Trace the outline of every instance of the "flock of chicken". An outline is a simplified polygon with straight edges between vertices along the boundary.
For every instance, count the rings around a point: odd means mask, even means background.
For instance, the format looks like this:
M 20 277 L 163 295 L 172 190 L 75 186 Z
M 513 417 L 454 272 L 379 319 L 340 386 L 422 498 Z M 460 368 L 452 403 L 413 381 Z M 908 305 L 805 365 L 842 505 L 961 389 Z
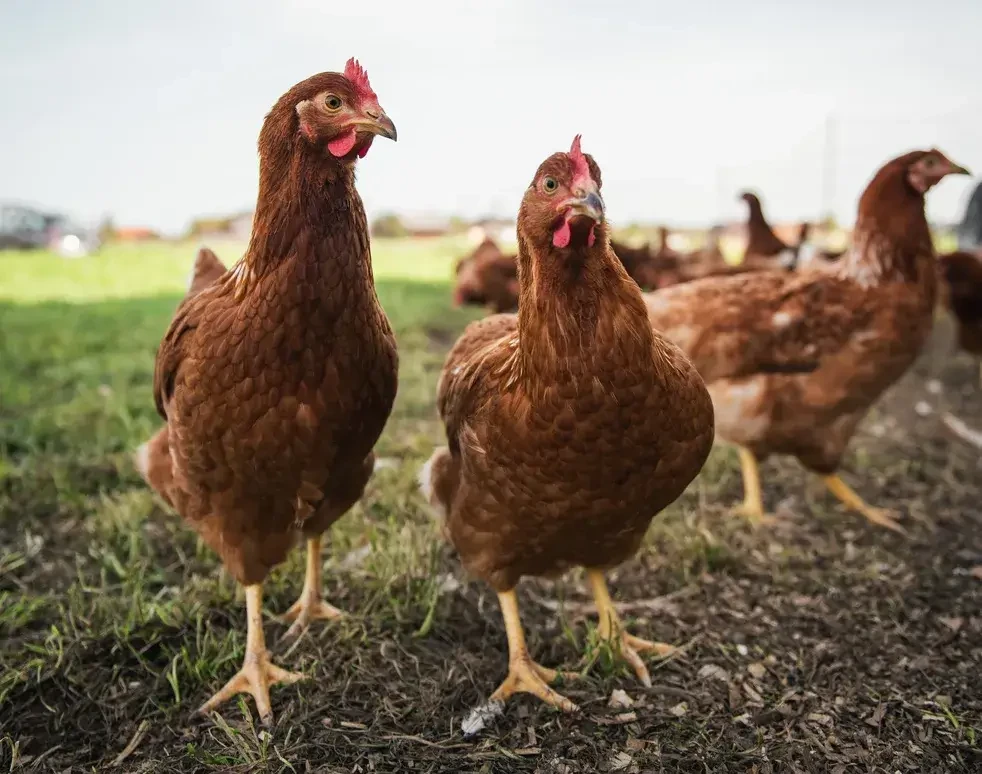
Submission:
M 492 700 L 525 690 L 566 711 L 576 707 L 550 686 L 560 673 L 532 661 L 525 644 L 514 588 L 522 576 L 551 576 L 575 566 L 585 567 L 599 614 L 599 635 L 649 684 L 643 653 L 667 654 L 673 648 L 627 633 L 608 594 L 604 572 L 634 555 L 652 518 L 680 495 L 702 468 L 717 434 L 741 447 L 747 515 L 765 518 L 756 461 L 770 453 L 792 454 L 825 479 L 831 492 L 876 523 L 902 529 L 890 515 L 868 506 L 835 474 L 846 446 L 865 410 L 913 363 L 931 328 L 937 289 L 936 260 L 924 212 L 924 194 L 947 175 L 967 173 L 936 150 L 910 152 L 887 163 L 872 179 L 860 201 L 852 247 L 837 260 L 794 271 L 769 265 L 775 242 L 750 271 L 724 269 L 712 247 L 700 262 L 700 275 L 644 295 L 647 257 L 611 244 L 598 169 L 576 136 L 568 152 L 553 153 L 536 171 L 519 207 L 517 255 L 490 284 L 516 297 L 517 314 L 494 314 L 468 326 L 446 359 L 436 400 L 448 439 L 421 471 L 420 487 L 467 570 L 488 582 L 499 596 L 509 647 L 509 673 Z M 359 64 L 351 59 L 342 73 L 321 73 L 296 84 L 277 101 L 264 121 L 259 141 L 260 183 L 253 234 L 245 256 L 228 271 L 207 249 L 199 253 L 188 295 L 179 307 L 157 354 L 153 395 L 166 425 L 136 453 L 137 465 L 151 486 L 200 534 L 246 591 L 248 632 L 242 669 L 200 709 L 206 713 L 239 692 L 250 692 L 263 719 L 271 715 L 269 688 L 302 677 L 272 664 L 263 635 L 262 584 L 300 537 L 307 542 L 307 571 L 301 596 L 286 614 L 293 637 L 315 620 L 342 615 L 321 597 L 322 534 L 360 498 L 375 465 L 373 450 L 394 404 L 398 366 L 396 341 L 375 293 L 365 212 L 354 184 L 354 168 L 378 136 L 396 140 L 396 132 Z M 487 245 L 459 271 L 504 260 Z M 953 307 L 961 313 L 961 294 L 952 290 Z M 951 288 L 962 287 L 952 267 Z

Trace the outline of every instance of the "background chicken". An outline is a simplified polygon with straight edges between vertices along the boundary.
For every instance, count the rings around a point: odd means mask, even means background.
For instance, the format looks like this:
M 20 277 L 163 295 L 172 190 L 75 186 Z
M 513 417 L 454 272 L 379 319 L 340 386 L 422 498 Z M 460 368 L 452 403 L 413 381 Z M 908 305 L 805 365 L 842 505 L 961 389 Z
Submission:
M 261 613 L 262 584 L 270 568 L 282 561 L 299 535 L 308 539 L 307 575 L 300 598 L 287 614 L 298 633 L 314 618 L 333 618 L 340 613 L 320 599 L 320 535 L 358 500 L 372 471 L 372 449 L 390 413 L 396 390 L 396 349 L 392 333 L 374 291 L 365 212 L 354 186 L 353 162 L 367 154 L 375 136 L 397 137 L 361 67 L 351 59 L 342 73 L 320 73 L 297 84 L 279 99 L 265 119 L 259 139 L 260 184 L 253 235 L 242 261 L 223 274 L 213 253 L 200 252 L 188 296 L 178 309 L 157 354 L 154 388 L 157 409 L 168 423 L 137 455 L 143 475 L 220 556 L 229 572 L 246 588 L 248 635 L 243 668 L 199 710 L 208 712 L 238 692 L 251 692 L 261 717 L 270 717 L 269 686 L 301 678 L 272 664 L 265 646 Z
M 876 174 L 861 196 L 852 249 L 838 262 L 823 268 L 798 272 L 762 271 L 729 278 L 708 278 L 646 296 L 652 324 L 684 349 L 705 379 L 714 400 L 718 435 L 740 446 L 745 488 L 744 513 L 757 520 L 764 516 L 756 461 L 771 453 L 791 454 L 822 477 L 834 495 L 875 523 L 900 529 L 887 512 L 869 507 L 835 474 L 850 437 L 872 403 L 912 364 L 930 332 L 936 292 L 935 258 L 924 210 L 924 193 L 948 174 L 966 173 L 937 150 L 912 152 L 889 162 Z
M 454 293 L 454 303 L 460 305 L 470 305 L 487 307 L 496 313 L 514 311 L 518 303 L 518 281 L 516 256 L 503 253 L 495 242 L 489 238 L 483 241 L 470 255 L 460 260 L 456 267 L 456 277 Z
M 621 563 L 637 550 L 653 515 L 677 498 L 703 465 L 712 443 L 712 407 L 704 384 L 678 349 L 650 330 L 639 290 L 610 248 L 600 192 L 600 170 L 591 158 L 582 154 L 577 136 L 568 154 L 554 153 L 538 169 L 523 198 L 518 218 L 521 299 L 518 315 L 495 315 L 468 327 L 447 358 L 440 381 L 438 402 L 449 445 L 436 451 L 420 475 L 426 499 L 444 516 L 444 530 L 468 569 L 488 582 L 498 592 L 509 644 L 509 675 L 491 698 L 500 701 L 521 690 L 568 711 L 576 706 L 548 686 L 558 673 L 533 662 L 526 648 L 514 588 L 523 575 L 555 575 L 572 566 L 586 566 L 600 617 L 599 635 L 627 660 L 646 684 L 651 684 L 640 651 L 668 652 L 669 646 L 649 642 L 625 633 L 607 591 L 603 570 Z
M 967 352 L 982 357 L 982 252 L 956 251 L 939 257 L 939 268 L 942 281 L 942 302 L 954 317 L 957 330 L 958 345 Z M 982 367 L 980 367 L 980 383 L 982 383 Z
M 455 268 L 456 276 L 454 294 L 454 304 L 486 307 L 495 313 L 517 311 L 519 300 L 518 267 L 517 255 L 504 253 L 492 239 L 486 239 L 469 255 L 458 261 Z M 647 244 L 637 247 L 611 240 L 611 247 L 630 277 L 643 289 L 655 289 L 666 282 L 666 275 Z M 674 281 L 674 276 L 667 284 Z
M 757 194 L 748 191 L 741 194 L 741 199 L 748 205 L 747 243 L 741 264 L 758 268 L 794 267 L 796 247 L 787 244 L 777 236 L 764 216 L 760 199 Z

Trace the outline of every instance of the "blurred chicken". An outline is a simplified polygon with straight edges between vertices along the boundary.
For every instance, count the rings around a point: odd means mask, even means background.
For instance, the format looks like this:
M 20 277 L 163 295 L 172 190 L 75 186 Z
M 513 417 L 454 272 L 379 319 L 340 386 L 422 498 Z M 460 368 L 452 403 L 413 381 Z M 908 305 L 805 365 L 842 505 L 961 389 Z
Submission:
M 741 446 L 745 491 L 744 513 L 756 521 L 765 518 L 756 461 L 772 453 L 795 455 L 807 468 L 821 475 L 834 495 L 878 525 L 901 529 L 887 512 L 867 506 L 836 474 L 850 437 L 870 406 L 915 360 L 931 329 L 936 292 L 935 258 L 924 210 L 924 193 L 947 175 L 966 173 L 937 150 L 912 152 L 888 162 L 874 177 L 861 197 L 852 249 L 837 263 L 792 274 L 776 270 L 755 272 L 736 277 L 708 278 L 647 295 L 651 324 L 683 348 L 705 380 L 714 401 L 718 436 Z
M 796 247 L 787 244 L 777 237 L 764 215 L 759 197 L 755 193 L 747 191 L 741 194 L 741 199 L 748 204 L 747 243 L 741 265 L 754 268 L 793 268 L 796 261 Z M 805 235 L 807 237 L 807 223 Z
M 312 618 L 334 618 L 341 613 L 321 600 L 321 534 L 359 499 L 373 468 L 373 447 L 387 420 L 396 391 L 397 358 L 394 337 L 374 291 L 365 211 L 354 185 L 354 162 L 367 154 L 376 134 L 395 140 L 396 132 L 358 63 L 350 59 L 343 73 L 321 73 L 297 84 L 279 99 L 264 121 L 259 140 L 260 176 L 254 231 L 244 258 L 226 273 L 210 250 L 199 253 L 188 296 L 178 309 L 157 355 L 154 383 L 155 405 L 167 424 L 137 454 L 137 464 L 148 481 L 202 537 L 246 591 L 248 633 L 243 668 L 198 711 L 207 713 L 239 692 L 251 692 L 262 718 L 271 717 L 269 687 L 278 682 L 293 682 L 303 677 L 270 663 L 262 624 L 262 585 L 271 568 L 282 561 L 299 537 L 307 540 L 307 571 L 301 597 L 285 616 L 295 622 L 288 635 L 299 634 Z
M 454 295 L 454 304 L 486 307 L 495 313 L 517 311 L 519 300 L 518 263 L 516 254 L 504 254 L 492 240 L 486 239 L 474 252 L 457 262 Z M 640 247 L 634 247 L 611 240 L 611 247 L 630 277 L 643 289 L 654 289 L 665 283 L 665 276 L 647 244 Z
M 630 277 L 638 284 L 641 289 L 654 289 L 658 287 L 658 269 L 649 244 L 645 244 L 639 247 L 632 247 L 625 243 L 618 242 L 612 239 L 610 243 L 611 249 L 622 264 Z
M 518 297 L 518 281 L 516 256 L 504 254 L 493 240 L 487 238 L 472 253 L 457 264 L 454 297 L 455 304 L 487 307 L 495 313 L 513 311 L 517 309 Z
M 942 281 L 941 290 L 942 303 L 953 316 L 956 324 L 958 345 L 968 353 L 982 357 L 982 252 L 957 251 L 940 256 L 939 261 L 939 268 Z M 980 365 L 980 383 L 982 383 L 982 365 Z
M 568 153 L 554 153 L 538 169 L 523 198 L 518 218 L 520 302 L 518 315 L 496 315 L 470 325 L 449 354 L 439 384 L 438 406 L 447 431 L 448 447 L 436 450 L 419 477 L 427 501 L 442 515 L 444 532 L 457 550 L 466 568 L 488 582 L 498 593 L 509 644 L 509 675 L 491 698 L 500 702 L 517 692 L 529 692 L 564 711 L 576 706 L 548 686 L 559 673 L 535 663 L 527 651 L 514 588 L 523 575 L 554 576 L 573 566 L 586 567 L 600 617 L 599 635 L 632 666 L 645 685 L 651 682 L 641 652 L 668 653 L 670 646 L 649 642 L 626 633 L 608 592 L 603 573 L 635 554 L 652 518 L 681 494 L 706 460 L 713 438 L 712 405 L 701 379 L 679 350 L 650 329 L 640 291 L 611 250 L 600 191 L 601 172 L 592 158 L 581 153 L 579 136 Z

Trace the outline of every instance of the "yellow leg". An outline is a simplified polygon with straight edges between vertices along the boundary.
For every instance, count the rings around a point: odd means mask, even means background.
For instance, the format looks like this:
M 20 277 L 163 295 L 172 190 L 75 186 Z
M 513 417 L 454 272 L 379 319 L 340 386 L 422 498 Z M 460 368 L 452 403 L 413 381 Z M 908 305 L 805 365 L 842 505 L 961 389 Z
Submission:
M 669 655 L 676 650 L 672 645 L 644 640 L 624 631 L 623 626 L 611 599 L 603 572 L 596 569 L 587 569 L 587 575 L 598 611 L 599 621 L 598 633 L 601 639 L 609 644 L 613 652 L 618 653 L 634 670 L 637 676 L 645 686 L 651 687 L 650 675 L 647 668 L 639 653 L 652 651 L 661 657 Z
M 754 525 L 763 525 L 775 522 L 773 518 L 765 513 L 763 504 L 758 463 L 753 453 L 747 448 L 740 446 L 738 450 L 742 470 L 744 489 L 744 502 L 736 511 L 744 516 Z
M 282 616 L 282 621 L 294 621 L 284 637 L 288 639 L 296 637 L 309 627 L 311 620 L 318 619 L 334 620 L 342 616 L 343 612 L 323 601 L 321 597 L 321 536 L 307 540 L 307 556 L 305 578 L 303 588 L 298 599 Z
M 576 674 L 562 673 L 542 666 L 533 661 L 528 653 L 519 614 L 517 598 L 514 590 L 498 593 L 499 600 L 506 629 L 509 651 L 509 673 L 505 680 L 491 696 L 492 700 L 503 702 L 515 693 L 524 692 L 533 694 L 543 701 L 566 712 L 575 712 L 579 707 L 547 685 L 561 676 L 565 679 L 575 678 Z
M 254 698 L 259 715 L 265 723 L 272 719 L 272 715 L 268 688 L 278 683 L 294 683 L 304 678 L 302 674 L 286 671 L 271 663 L 264 639 L 262 613 L 262 584 L 246 586 L 247 618 L 247 646 L 243 665 L 239 672 L 232 678 L 198 710 L 198 714 L 206 714 L 215 710 L 218 706 L 240 693 L 250 693 Z
M 825 484 L 831 493 L 837 497 L 845 506 L 860 513 L 873 523 L 890 529 L 904 535 L 908 534 L 901 525 L 896 522 L 889 510 L 871 507 L 862 500 L 860 496 L 837 475 L 832 475 L 822 478 Z

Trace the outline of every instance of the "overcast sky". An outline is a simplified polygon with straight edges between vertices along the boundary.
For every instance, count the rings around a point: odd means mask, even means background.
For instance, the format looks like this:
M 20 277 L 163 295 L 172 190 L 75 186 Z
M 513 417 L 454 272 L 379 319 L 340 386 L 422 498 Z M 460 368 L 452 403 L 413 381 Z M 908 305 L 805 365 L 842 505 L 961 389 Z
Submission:
M 472 4 L 448 0 L 196 0 L 121 2 L 106 0 L 0 0 L 0 199 L 27 201 L 90 221 L 112 212 L 118 223 L 181 230 L 194 215 L 252 208 L 257 180 L 256 140 L 263 117 L 278 96 L 298 80 L 322 70 L 341 70 L 349 55 L 360 58 L 385 109 L 398 126 L 399 142 L 378 141 L 359 167 L 359 188 L 371 215 L 386 210 L 422 213 L 513 214 L 538 163 L 551 152 L 566 149 L 577 131 L 603 170 L 605 199 L 613 222 L 641 220 L 693 225 L 743 214 L 734 196 L 744 186 L 758 189 L 773 220 L 819 216 L 828 199 L 841 219 L 851 222 L 861 188 L 882 161 L 912 148 L 935 146 L 982 174 L 982 2 L 974 0 L 827 2 L 627 2 L 623 0 L 487 0 Z M 929 213 L 936 218 L 960 218 L 970 182 L 949 180 L 930 195 Z M 834 189 L 823 183 L 827 119 L 833 115 Z

